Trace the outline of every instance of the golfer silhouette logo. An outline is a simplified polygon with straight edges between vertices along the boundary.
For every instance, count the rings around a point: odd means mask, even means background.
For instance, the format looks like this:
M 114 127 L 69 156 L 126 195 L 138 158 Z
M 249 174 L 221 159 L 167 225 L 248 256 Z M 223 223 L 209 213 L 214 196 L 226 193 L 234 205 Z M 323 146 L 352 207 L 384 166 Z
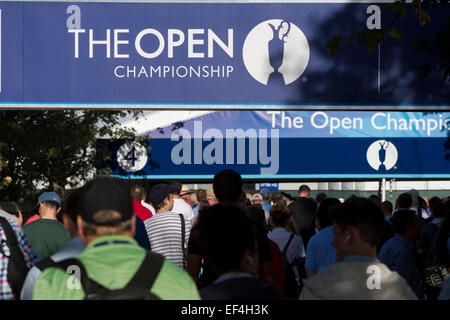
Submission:
M 372 168 L 378 171 L 387 171 L 391 169 L 396 165 L 398 158 L 398 152 L 396 146 L 392 142 L 385 140 L 378 140 L 370 145 L 367 151 L 366 157 L 369 164 Z
M 287 85 L 295 81 L 302 75 L 306 68 L 309 60 L 309 44 L 303 32 L 293 23 L 285 20 L 277 19 L 273 19 L 262 22 L 253 28 L 246 37 L 243 48 L 243 57 L 244 63 L 250 75 L 259 82 L 265 85 Z

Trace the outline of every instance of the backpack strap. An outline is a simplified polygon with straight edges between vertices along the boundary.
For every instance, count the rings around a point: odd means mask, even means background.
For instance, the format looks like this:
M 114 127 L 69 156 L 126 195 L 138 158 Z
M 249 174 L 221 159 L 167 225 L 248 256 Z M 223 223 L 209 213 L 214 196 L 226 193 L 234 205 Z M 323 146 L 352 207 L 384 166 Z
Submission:
M 75 266 L 79 267 L 81 284 L 85 293 L 85 300 L 108 299 L 114 299 L 115 297 L 119 299 L 125 299 L 130 296 L 134 299 L 145 298 L 159 298 L 150 293 L 150 290 L 161 269 L 164 262 L 164 256 L 152 252 L 148 252 L 134 276 L 124 288 L 116 290 L 111 290 L 106 288 L 97 282 L 88 277 L 86 270 L 81 261 L 75 258 L 64 260 L 53 265 L 67 272 L 69 266 Z
M 7 219 L 3 217 L 0 217 L 0 223 L 5 233 L 6 237 L 7 244 L 9 248 L 14 247 L 18 245 L 18 242 L 16 237 L 14 231 L 11 226 Z
M 135 274 L 126 287 L 142 287 L 149 291 L 157 277 L 161 269 L 164 262 L 164 258 L 162 255 L 152 252 L 147 252 L 147 253 L 141 265 Z
M 283 255 L 285 255 L 285 254 L 287 250 L 287 249 L 292 241 L 294 237 L 294 233 L 291 233 L 291 235 L 287 243 L 282 252 Z
M 41 272 L 45 269 L 49 267 L 54 267 L 56 266 L 56 262 L 50 257 L 48 257 L 48 258 L 41 261 L 35 264 L 35 268 L 36 266 Z
M 183 262 L 183 267 L 185 270 L 186 266 L 185 248 L 185 220 L 183 214 L 179 214 L 181 220 L 182 236 L 182 244 Z
M 15 232 L 6 218 L 0 216 L 0 224 L 6 236 L 6 243 L 10 251 L 10 255 L 8 258 L 8 268 L 7 272 L 8 276 L 8 282 L 15 297 L 18 299 L 24 282 L 29 269 L 26 264 L 24 255 L 19 245 Z M 1 253 L 6 256 L 0 246 Z

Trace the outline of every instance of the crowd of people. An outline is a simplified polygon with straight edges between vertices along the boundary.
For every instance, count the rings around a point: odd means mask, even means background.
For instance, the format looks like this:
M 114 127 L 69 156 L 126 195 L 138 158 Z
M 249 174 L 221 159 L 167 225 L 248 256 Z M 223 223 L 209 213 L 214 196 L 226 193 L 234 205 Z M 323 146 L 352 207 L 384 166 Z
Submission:
M 314 199 L 310 197 L 311 191 L 307 185 L 300 185 L 297 198 L 283 192 L 262 190 L 244 194 L 242 177 L 234 170 L 223 170 L 213 177 L 214 200 L 204 188 L 192 192 L 178 181 L 154 185 L 148 193 L 141 185 L 129 187 L 124 181 L 110 176 L 97 177 L 64 197 L 54 192 L 45 192 L 40 195 L 31 215 L 24 216 L 16 202 L 0 202 L 0 299 L 32 300 L 101 299 L 222 300 L 276 300 L 291 299 L 310 300 L 341 299 L 426 300 L 450 300 L 450 199 L 435 197 L 428 200 L 414 190 L 401 194 L 393 205 L 390 201 L 381 202 L 377 194 L 366 198 L 352 196 L 345 200 L 329 197 L 324 193 L 318 193 Z

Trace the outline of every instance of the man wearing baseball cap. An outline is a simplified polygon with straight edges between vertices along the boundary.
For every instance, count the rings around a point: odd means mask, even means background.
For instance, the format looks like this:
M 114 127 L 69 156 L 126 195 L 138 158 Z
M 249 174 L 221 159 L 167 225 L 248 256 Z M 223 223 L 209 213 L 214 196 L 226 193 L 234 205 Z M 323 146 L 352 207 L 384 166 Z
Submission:
M 23 229 L 39 259 L 43 260 L 64 248 L 70 237 L 68 230 L 57 219 L 57 215 L 61 209 L 61 198 L 54 192 L 44 192 L 39 196 L 38 201 L 35 207 L 38 211 L 41 218 L 25 225 Z
M 193 299 L 199 299 L 199 295 L 194 282 L 187 273 L 160 255 L 150 252 L 139 246 L 133 237 L 135 232 L 135 216 L 133 212 L 132 200 L 128 188 L 121 180 L 111 177 L 101 177 L 88 182 L 83 188 L 78 209 L 80 214 L 77 218 L 77 225 L 79 234 L 86 246 L 85 250 L 74 259 L 65 260 L 45 269 L 37 280 L 33 292 L 33 300 L 41 300 L 122 299 L 120 300 L 132 299 L 155 298 L 172 300 Z M 73 277 L 72 272 L 66 272 L 75 266 L 79 269 L 78 277 Z
M 269 224 L 269 219 L 270 215 L 269 211 L 265 210 L 264 210 L 263 206 L 264 202 L 264 200 L 263 196 L 259 193 L 254 193 L 250 199 L 252 205 L 258 205 L 262 207 L 263 209 L 265 214 L 265 223 L 267 227 Z
M 146 228 L 149 238 L 152 251 L 159 253 L 169 260 L 181 267 L 185 267 L 185 244 L 188 241 L 191 227 L 189 222 L 182 213 L 177 213 L 173 212 L 174 202 L 174 193 L 178 193 L 180 188 L 175 185 L 159 184 L 153 187 L 150 195 L 151 201 L 156 211 L 156 215 L 145 221 Z

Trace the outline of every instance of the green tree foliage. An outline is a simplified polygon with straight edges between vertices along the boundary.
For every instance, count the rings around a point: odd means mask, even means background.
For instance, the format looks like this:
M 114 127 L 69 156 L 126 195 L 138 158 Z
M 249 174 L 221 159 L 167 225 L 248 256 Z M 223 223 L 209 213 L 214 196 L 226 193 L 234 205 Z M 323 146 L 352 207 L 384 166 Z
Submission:
M 390 37 L 399 42 L 403 41 L 403 33 L 396 28 L 396 24 L 400 19 L 404 19 L 408 12 L 408 10 L 412 10 L 421 26 L 434 22 L 429 10 L 432 6 L 438 7 L 442 10 L 447 10 L 449 0 L 414 0 L 410 4 L 405 0 L 401 0 L 383 7 L 384 12 L 389 11 L 394 12 L 394 17 L 379 29 L 369 30 L 363 30 L 344 37 L 335 36 L 326 43 L 326 46 L 331 55 L 332 55 L 361 43 L 365 45 L 370 52 L 374 49 L 386 39 L 386 37 Z M 429 54 L 430 56 L 437 57 L 437 62 L 424 62 L 417 74 L 423 79 L 433 71 L 441 72 L 444 79 L 450 82 L 450 17 L 448 17 L 446 24 L 443 28 L 434 34 L 430 34 L 428 38 L 422 39 L 418 39 L 413 43 L 410 44 L 415 52 L 424 52 Z
M 38 183 L 43 184 L 45 188 L 57 190 L 66 186 L 74 186 L 88 176 L 95 167 L 96 156 L 106 158 L 112 156 L 103 149 L 96 153 L 95 144 L 97 138 L 135 138 L 134 130 L 123 129 L 118 126 L 120 119 L 131 113 L 134 118 L 138 118 L 139 112 L 86 110 L 82 111 L 70 110 L 46 111 L 17 111 L 8 110 L 0 112 L 0 183 L 0 200 L 12 200 L 27 199 L 27 195 L 34 193 Z

